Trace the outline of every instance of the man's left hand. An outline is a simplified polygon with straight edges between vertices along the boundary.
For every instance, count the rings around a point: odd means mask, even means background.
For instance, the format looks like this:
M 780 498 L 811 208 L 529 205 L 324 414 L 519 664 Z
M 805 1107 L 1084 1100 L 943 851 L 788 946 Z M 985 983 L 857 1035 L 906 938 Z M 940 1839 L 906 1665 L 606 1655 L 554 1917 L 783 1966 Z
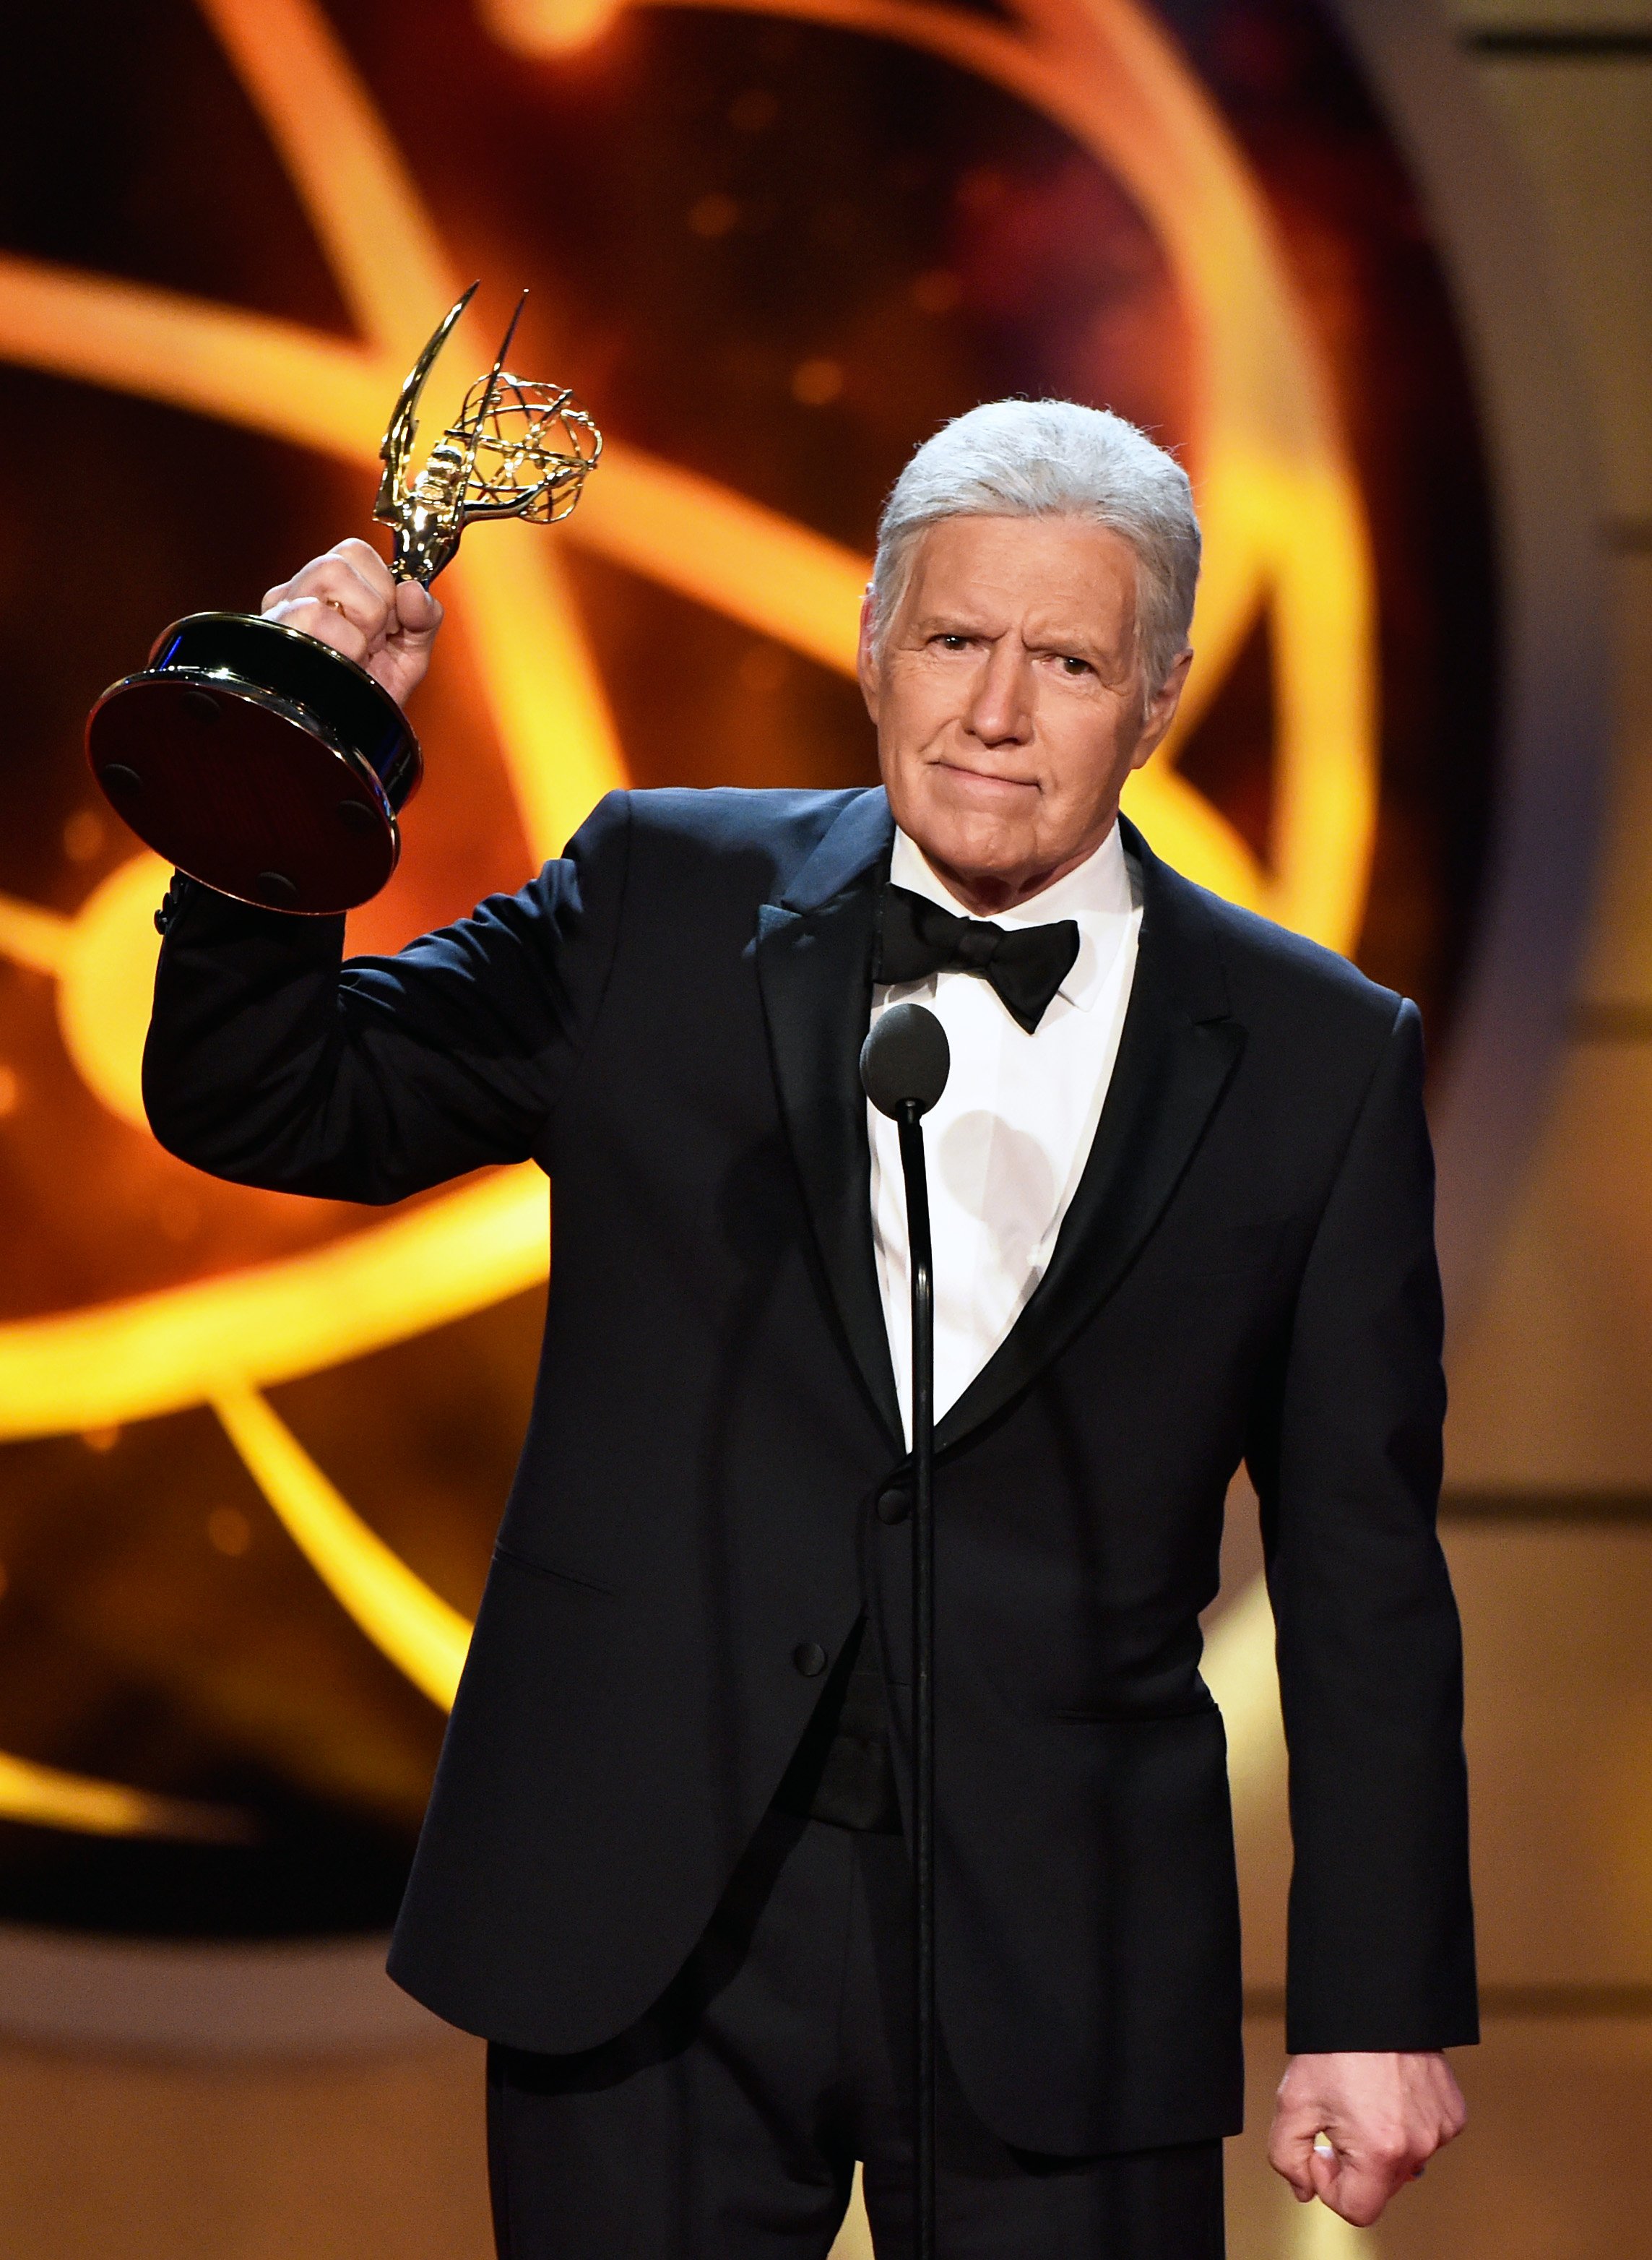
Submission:
M 1278 2092 L 1269 2151 L 1270 2163 L 1303 2203 L 1316 2196 L 1347 2221 L 1362 2228 L 1376 2222 L 1396 2190 L 1418 2175 L 1433 2154 L 1462 2130 L 1468 2113 L 1457 2084 L 1442 2054 L 1352 2052 L 1297 2056 L 1291 2060 Z

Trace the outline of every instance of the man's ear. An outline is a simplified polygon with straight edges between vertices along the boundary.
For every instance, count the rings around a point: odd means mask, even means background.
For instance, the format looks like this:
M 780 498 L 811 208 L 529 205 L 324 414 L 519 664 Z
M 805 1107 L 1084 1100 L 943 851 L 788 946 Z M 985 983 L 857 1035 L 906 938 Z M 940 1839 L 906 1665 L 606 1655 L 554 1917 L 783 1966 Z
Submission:
M 869 584 L 863 594 L 861 605 L 856 673 L 869 714 L 875 726 L 878 720 L 880 671 L 874 652 L 874 629 L 875 619 L 873 593 Z
M 1141 769 L 1165 738 L 1175 719 L 1195 654 L 1188 647 L 1176 657 L 1167 677 L 1151 703 L 1131 763 L 1132 769 Z

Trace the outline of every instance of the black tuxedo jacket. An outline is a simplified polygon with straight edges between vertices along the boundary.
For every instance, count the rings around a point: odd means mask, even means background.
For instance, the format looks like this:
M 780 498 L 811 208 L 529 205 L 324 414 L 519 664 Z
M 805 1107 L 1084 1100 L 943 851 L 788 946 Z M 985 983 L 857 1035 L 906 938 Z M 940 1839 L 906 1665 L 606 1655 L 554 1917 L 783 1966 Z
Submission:
M 576 2052 L 613 2036 L 654 2000 L 694 1945 L 794 1752 L 823 1684 L 795 1659 L 809 1642 L 836 1656 L 864 1607 L 876 1632 L 903 1775 L 909 1656 L 909 1529 L 872 1512 L 905 1460 L 870 1236 L 868 1139 L 855 1061 L 869 1018 L 873 928 L 893 834 L 883 793 L 616 793 L 532 884 L 391 957 L 340 963 L 342 922 L 289 919 L 191 892 L 165 937 L 145 1074 L 151 1121 L 173 1152 L 232 1180 L 363 1202 L 389 1202 L 481 1165 L 537 1158 L 554 1182 L 554 1263 L 539 1390 L 391 1955 L 394 1977 L 447 2020 L 520 2048 Z M 1192 887 L 1126 832 L 1146 891 L 1138 965 L 1117 1068 L 1088 1163 L 1048 1272 L 1006 1341 L 940 1425 L 938 1477 L 939 1972 L 948 2051 L 976 2108 L 1010 2142 L 1062 2155 L 1181 2142 L 1236 2129 L 1241 2113 L 1239 1933 L 1222 1721 L 1200 1677 L 1199 1613 L 1215 1593 L 1225 1489 L 1244 1455 L 1261 1496 L 1291 1765 L 1291 2048 L 1427 2049 L 1475 2035 L 1457 1618 L 1434 1527 L 1444 1391 L 1418 1014 L 1341 961 Z

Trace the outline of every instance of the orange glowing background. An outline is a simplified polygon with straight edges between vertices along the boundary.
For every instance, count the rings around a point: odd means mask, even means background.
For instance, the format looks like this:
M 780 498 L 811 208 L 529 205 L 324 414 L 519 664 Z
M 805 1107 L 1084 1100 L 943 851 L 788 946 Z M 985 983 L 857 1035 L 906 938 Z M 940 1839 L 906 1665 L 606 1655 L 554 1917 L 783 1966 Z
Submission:
M 161 1155 L 144 1128 L 135 1081 L 165 874 L 97 803 L 76 754 L 80 716 L 175 613 L 258 595 L 367 515 L 383 420 L 431 323 L 474 271 L 485 287 L 437 377 L 458 392 L 520 281 L 533 287 L 518 364 L 575 385 L 611 434 L 602 468 L 566 528 L 474 532 L 441 586 L 452 624 L 417 718 L 430 765 L 397 880 L 351 926 L 357 946 L 390 947 L 550 855 L 613 783 L 847 783 L 873 773 L 851 680 L 855 617 L 878 501 L 909 447 L 945 415 L 1005 390 L 1058 390 L 1119 407 L 1184 452 L 1208 535 L 1193 691 L 1176 741 L 1132 786 L 1132 812 L 1173 863 L 1420 994 L 1441 1035 L 1470 932 L 1487 798 L 1489 579 L 1472 429 L 1439 283 L 1402 174 L 1344 61 L 1295 0 L 1150 9 L 1143 0 L 1024 0 L 1014 19 L 913 0 L 748 0 L 718 10 L 542 0 L 392 8 L 378 0 L 167 0 L 136 25 L 111 4 L 67 111 L 52 99 L 53 43 L 19 41 L 20 116 L 75 123 L 13 161 L 0 267 L 0 408 L 25 476 L 0 504 L 0 624 L 11 704 L 0 862 L 0 1185 L 11 1255 L 0 1301 L 0 1913 L 118 1927 L 275 1932 L 381 1924 L 392 1906 L 525 1413 L 547 1247 L 545 1184 L 532 1169 L 491 1173 L 383 1216 L 213 1185 Z M 1241 1615 L 1227 1641 L 1235 1722 L 1267 1632 Z

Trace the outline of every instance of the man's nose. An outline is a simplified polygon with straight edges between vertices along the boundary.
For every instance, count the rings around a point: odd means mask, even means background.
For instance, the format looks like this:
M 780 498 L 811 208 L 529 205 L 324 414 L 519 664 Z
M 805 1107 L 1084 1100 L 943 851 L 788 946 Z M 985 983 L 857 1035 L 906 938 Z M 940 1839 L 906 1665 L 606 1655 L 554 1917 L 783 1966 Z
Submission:
M 979 740 L 987 746 L 1025 743 L 1032 734 L 1032 671 L 1027 653 L 1006 638 L 990 649 L 984 667 L 976 683 L 967 718 L 968 728 Z

